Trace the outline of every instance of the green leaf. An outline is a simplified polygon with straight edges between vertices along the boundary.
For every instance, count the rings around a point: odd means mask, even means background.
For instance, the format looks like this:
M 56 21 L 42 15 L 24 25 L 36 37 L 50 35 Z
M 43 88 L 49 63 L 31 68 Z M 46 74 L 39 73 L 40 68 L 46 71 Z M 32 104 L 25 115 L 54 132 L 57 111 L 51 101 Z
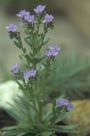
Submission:
M 20 42 L 14 41 L 15 45 L 19 48 L 21 49 L 21 47 L 19 43 Z
M 52 113 L 55 114 L 56 114 L 56 100 L 54 98 L 53 102 Z
M 24 65 L 28 65 L 27 61 L 20 55 L 19 57 Z
M 2 131 L 15 129 L 18 127 L 16 126 L 8 126 L 10 127 L 6 127 L 2 128 Z
M 48 131 L 61 133 L 76 133 L 77 134 L 81 132 L 80 130 L 70 130 L 57 128 L 51 128 L 53 129 L 49 129 Z
M 25 39 L 24 37 L 24 41 L 30 46 L 32 46 L 32 40 L 31 42 L 30 37 L 26 37 Z
M 49 40 L 49 38 L 43 41 L 43 45 L 47 44 Z
M 42 57 L 37 59 L 36 62 L 38 63 L 42 61 L 45 57 L 46 56 L 42 56 Z
M 32 58 L 27 54 L 24 55 L 28 63 L 30 63 L 30 61 L 33 62 Z
M 54 88 L 54 86 L 52 86 L 52 87 L 46 90 L 44 90 L 42 95 L 44 96 L 49 95 L 53 92 Z
M 57 128 L 60 129 L 58 128 L 63 129 L 72 130 L 80 127 L 82 125 L 80 124 L 76 125 L 61 125 L 63 126 L 59 125 L 55 127 Z
M 24 89 L 23 85 L 17 80 L 16 82 L 19 86 L 20 89 Z
M 42 136 L 51 136 L 52 134 L 52 132 L 44 131 L 46 132 L 42 132 L 41 135 Z
M 71 113 L 73 111 L 68 111 L 70 112 L 65 112 L 61 113 L 59 117 L 56 119 L 55 123 L 57 123 L 61 121 Z
M 50 120 L 52 115 L 52 106 L 50 107 L 48 111 L 46 111 L 46 113 L 43 116 L 44 125 L 47 127 L 50 124 Z M 47 109 L 46 110 L 47 110 Z

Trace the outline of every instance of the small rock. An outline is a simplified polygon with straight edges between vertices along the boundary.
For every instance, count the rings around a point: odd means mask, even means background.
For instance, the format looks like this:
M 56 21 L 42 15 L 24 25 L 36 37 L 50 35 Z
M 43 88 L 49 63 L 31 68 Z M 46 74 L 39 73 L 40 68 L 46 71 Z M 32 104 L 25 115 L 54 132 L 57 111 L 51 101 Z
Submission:
M 7 108 L 11 108 L 10 105 L 11 103 L 12 105 L 15 104 L 13 99 L 17 98 L 15 99 L 17 99 L 19 94 L 19 96 L 23 96 L 23 94 L 18 87 L 18 84 L 14 81 L 7 81 L 7 82 L 0 84 L 0 108 L 7 109 Z
M 79 101 L 75 101 L 71 102 L 73 103 L 75 107 L 78 107 L 73 111 L 72 111 L 71 115 L 67 118 L 66 118 L 64 122 L 68 124 L 81 124 L 80 130 L 85 130 L 85 132 L 84 133 L 80 135 L 81 134 L 75 135 L 78 136 L 88 136 L 88 135 L 90 132 L 90 100 L 77 100 Z

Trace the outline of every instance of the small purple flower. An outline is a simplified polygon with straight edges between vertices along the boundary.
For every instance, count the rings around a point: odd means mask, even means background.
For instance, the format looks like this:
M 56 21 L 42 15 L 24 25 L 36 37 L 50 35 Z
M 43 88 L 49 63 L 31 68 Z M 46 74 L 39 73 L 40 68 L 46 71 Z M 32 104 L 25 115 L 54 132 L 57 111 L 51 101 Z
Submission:
M 29 12 L 24 9 L 22 11 L 21 9 L 17 15 L 16 13 L 17 17 L 22 18 L 24 18 L 25 15 L 29 15 L 31 13 Z
M 34 21 L 34 15 L 26 15 L 24 18 L 27 23 L 33 23 Z
M 23 74 L 23 78 L 26 79 L 30 78 L 30 71 L 26 71 L 28 72 Z
M 74 105 L 70 103 L 66 106 L 67 110 L 72 111 L 74 109 Z
M 61 106 L 66 107 L 64 108 L 70 111 L 74 109 L 74 108 L 73 104 L 69 103 L 69 101 L 67 99 L 59 98 L 57 102 L 57 107 L 63 107 Z
M 52 50 L 58 51 L 62 48 L 57 46 L 58 45 L 51 45 L 53 46 L 49 46 L 47 47 L 51 50 Z
M 27 73 L 24 73 L 23 76 L 24 79 L 29 79 L 27 78 L 34 77 L 36 74 L 36 70 L 31 69 L 30 71 L 27 71 Z
M 47 51 L 46 52 L 46 56 L 50 58 L 51 57 L 52 58 L 58 55 L 61 48 L 62 47 L 58 47 L 55 45 L 51 45 L 53 46 L 48 46 L 49 50 Z
M 70 103 L 69 102 L 67 99 L 59 98 L 57 102 L 57 107 L 66 106 Z
M 10 25 L 5 27 L 8 31 L 9 29 L 9 32 L 13 32 L 13 33 L 17 32 L 17 26 L 16 26 L 12 24 L 8 24 Z
M 20 22 L 19 25 L 23 26 L 27 23 L 24 22 Z
M 46 51 L 46 56 L 50 58 L 51 57 L 52 58 L 58 55 L 60 53 L 58 51 L 54 50 L 50 50 Z
M 38 5 L 34 10 L 37 15 L 41 14 L 44 10 L 46 6 L 44 5 L 45 6 L 41 5 Z
M 18 73 L 18 63 L 16 63 L 16 64 L 12 66 L 11 72 L 12 72 L 16 74 Z
M 36 74 L 36 70 L 31 69 L 30 74 L 31 77 L 34 77 Z
M 54 17 L 52 15 L 46 14 L 45 18 L 43 22 L 44 24 L 47 23 L 51 23 L 54 19 Z

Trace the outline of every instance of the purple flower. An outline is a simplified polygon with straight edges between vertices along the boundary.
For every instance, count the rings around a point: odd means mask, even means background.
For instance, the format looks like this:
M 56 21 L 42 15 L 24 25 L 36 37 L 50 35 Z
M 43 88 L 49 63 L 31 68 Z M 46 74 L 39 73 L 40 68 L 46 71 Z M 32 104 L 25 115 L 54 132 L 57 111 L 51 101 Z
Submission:
M 57 107 L 66 106 L 70 103 L 69 102 L 67 99 L 59 98 L 57 102 Z
M 24 79 L 28 79 L 30 76 L 30 71 L 27 71 L 27 73 L 24 73 L 23 76 Z
M 67 110 L 69 110 L 70 111 L 74 109 L 74 105 L 70 103 L 66 106 Z
M 12 72 L 16 74 L 18 73 L 18 63 L 16 63 L 16 64 L 12 66 L 11 72 Z
M 57 107 L 62 107 L 63 106 L 68 110 L 70 111 L 74 109 L 74 108 L 73 104 L 69 103 L 69 101 L 67 99 L 59 98 L 57 102 Z
M 34 10 L 37 15 L 41 14 L 44 10 L 46 6 L 44 5 L 45 6 L 39 5 L 34 9 Z
M 46 56 L 50 58 L 50 57 L 54 57 L 58 55 L 60 53 L 58 51 L 54 50 L 50 50 L 46 51 Z
M 23 76 L 24 79 L 29 79 L 27 78 L 34 77 L 36 74 L 36 70 L 31 69 L 30 71 L 27 71 L 27 73 L 24 73 Z
M 17 17 L 22 18 L 24 18 L 25 15 L 29 15 L 31 13 L 29 12 L 24 9 L 22 11 L 21 9 L 17 15 L 16 13 Z
M 31 69 L 30 74 L 31 77 L 34 77 L 36 74 L 36 70 Z
M 19 25 L 23 26 L 27 23 L 24 22 L 20 22 Z
M 55 50 L 58 51 L 62 48 L 60 47 L 59 47 L 56 45 L 51 45 L 53 46 L 49 46 L 47 47 L 51 50 Z
M 34 15 L 26 15 L 24 18 L 27 23 L 33 23 L 34 19 Z
M 49 57 L 54 57 L 58 55 L 59 54 L 59 50 L 62 48 L 55 46 L 57 45 L 51 45 L 53 46 L 48 46 L 49 50 L 47 51 L 46 52 L 46 56 Z
M 9 32 L 13 32 L 13 33 L 17 32 L 17 26 L 16 26 L 12 24 L 8 24 L 10 25 L 5 27 L 8 31 L 9 29 Z
M 53 21 L 54 17 L 51 15 L 46 14 L 45 18 L 43 22 L 44 24 L 47 23 L 51 23 Z

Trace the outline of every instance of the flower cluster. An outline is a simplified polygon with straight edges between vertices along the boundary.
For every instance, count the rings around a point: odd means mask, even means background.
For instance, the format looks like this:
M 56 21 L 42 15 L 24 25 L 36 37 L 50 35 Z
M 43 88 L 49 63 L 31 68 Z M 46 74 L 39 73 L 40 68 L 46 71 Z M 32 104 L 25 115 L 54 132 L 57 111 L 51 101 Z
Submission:
M 34 10 L 37 15 L 40 15 L 44 10 L 46 6 L 44 5 L 45 6 L 39 5 L 34 9 Z
M 20 13 L 16 14 L 17 16 L 17 17 L 21 18 L 23 22 L 20 23 L 21 26 L 22 24 L 22 26 L 26 24 L 27 23 L 33 23 L 34 21 L 34 15 L 31 15 L 29 11 L 26 11 L 25 9 L 18 12 Z
M 19 70 L 18 69 L 18 63 L 16 63 L 16 64 L 12 66 L 11 72 L 15 73 L 16 74 L 17 74 Z
M 47 23 L 51 23 L 54 19 L 54 17 L 52 15 L 46 14 L 45 18 L 43 22 L 44 24 Z
M 19 13 L 15 14 L 18 15 L 16 16 L 22 19 L 22 22 L 20 22 L 20 25 L 24 26 L 24 25 L 28 24 L 32 24 L 33 25 L 37 23 L 37 22 L 34 15 L 31 15 L 29 11 L 27 11 L 24 9 L 22 10 L 20 10 Z M 51 15 L 47 14 L 44 16 L 44 20 L 41 22 L 44 24 L 48 23 L 52 23 L 52 22 L 54 19 L 55 18 Z M 46 6 L 38 5 L 34 10 L 34 11 L 36 14 L 38 16 L 43 13 L 44 10 Z M 13 25 L 14 24 L 9 24 L 9 26 L 6 26 L 6 29 L 10 30 L 8 31 L 13 33 L 17 32 L 17 26 Z
M 50 71 L 53 71 L 51 66 L 54 62 L 56 56 L 59 55 L 61 48 L 56 45 L 48 46 L 48 50 L 43 54 L 42 53 L 42 47 L 46 44 L 47 44 L 49 40 L 50 39 L 46 37 L 47 32 L 50 27 L 52 29 L 54 25 L 53 24 L 54 17 L 44 12 L 46 6 L 42 5 L 39 5 L 35 8 L 34 9 L 35 15 L 31 15 L 31 13 L 30 12 L 25 10 L 26 9 L 20 10 L 18 14 L 15 14 L 23 21 L 19 24 L 23 26 L 25 34 L 23 37 L 24 41 L 28 47 L 27 49 L 25 45 L 24 46 L 21 36 L 20 32 L 17 31 L 17 26 L 10 24 L 5 28 L 8 29 L 10 38 L 14 41 L 14 43 L 18 49 L 19 48 L 22 52 L 21 56 L 20 54 L 20 59 L 23 65 L 22 70 L 18 67 L 18 63 L 12 66 L 11 71 L 12 72 L 16 75 L 16 81 L 19 86 L 19 87 L 23 93 L 23 97 L 25 95 L 19 102 L 16 102 L 18 108 L 14 109 L 17 111 L 9 111 L 12 112 L 17 112 L 13 114 L 16 120 L 17 119 L 18 124 L 19 125 L 15 126 L 14 133 L 11 127 L 11 134 L 10 134 L 8 130 L 7 134 L 8 133 L 7 135 L 15 134 L 14 136 L 18 135 L 22 135 L 22 136 L 30 134 L 31 135 L 39 135 L 43 136 L 43 134 L 46 135 L 50 136 L 55 134 L 61 131 L 64 132 L 68 132 L 72 131 L 70 126 L 65 128 L 62 126 L 63 129 L 59 128 L 57 124 L 59 118 L 61 121 L 61 114 L 63 109 L 64 118 L 65 117 L 66 117 L 68 111 L 74 110 L 74 106 L 67 99 L 59 98 L 56 104 L 56 100 L 51 100 L 53 101 L 52 108 L 48 109 L 50 110 L 46 112 L 45 113 L 47 105 L 46 107 L 47 102 L 46 95 L 51 93 L 53 88 L 49 86 L 48 82 L 52 72 Z M 43 26 L 43 30 L 41 31 L 40 32 L 41 25 Z M 23 101 L 24 99 L 24 103 L 22 103 Z M 19 131 L 19 130 L 19 129 L 23 131 Z M 20 106 L 19 104 L 20 101 Z
M 35 9 L 34 7 L 34 12 L 35 12 L 37 16 L 35 19 L 35 15 L 31 15 L 29 11 L 26 11 L 25 9 L 18 11 L 20 12 L 16 14 L 17 16 L 17 17 L 21 18 L 22 22 L 19 24 L 23 26 L 24 25 L 34 24 L 39 23 L 37 17 L 39 18 L 39 17 L 44 11 L 46 6 L 40 5 L 38 5 Z M 51 45 L 53 46 L 48 46 L 49 50 L 45 53 L 48 58 L 53 58 L 58 55 L 61 48 L 56 46 L 57 45 Z M 43 17 L 42 20 L 42 22 L 45 26 L 45 24 L 49 24 L 52 23 L 52 22 L 54 18 L 53 16 L 46 13 Z M 13 35 L 11 34 L 17 33 L 17 26 L 13 25 L 14 24 L 9 24 L 9 26 L 6 26 L 6 30 L 7 28 L 10 33 L 11 31 L 10 36 L 14 37 L 15 36 L 15 35 Z M 34 77 L 36 75 L 36 71 L 33 69 L 30 70 L 32 71 L 27 71 L 27 73 L 23 73 L 23 78 L 26 79 L 32 77 Z M 12 66 L 11 72 L 15 73 L 16 75 L 19 71 L 18 68 L 18 63 L 16 63 L 16 64 Z M 23 46 L 20 46 L 21 42 L 17 34 L 16 37 L 17 35 L 17 37 L 14 38 L 17 38 L 15 39 L 19 41 L 17 42 L 15 42 L 16 46 L 20 48 Z M 47 27 L 46 29 L 48 29 Z
M 5 27 L 8 31 L 9 29 L 9 32 L 16 33 L 17 31 L 17 26 L 16 26 L 12 24 L 8 24 L 10 25 Z
M 17 17 L 22 18 L 23 18 L 28 15 L 30 14 L 30 12 L 25 10 L 24 8 L 22 11 L 21 9 L 17 15 L 16 13 Z
M 27 73 L 24 73 L 23 76 L 24 79 L 29 79 L 27 78 L 34 77 L 36 74 L 36 70 L 31 69 L 30 71 L 27 71 Z
M 58 55 L 61 48 L 62 47 L 58 47 L 55 45 L 51 45 L 53 46 L 48 46 L 49 50 L 47 51 L 46 52 L 46 56 L 49 58 L 53 58 Z
M 34 77 L 36 74 L 36 70 L 32 69 L 29 71 L 26 72 L 28 73 L 23 73 L 23 78 L 26 79 L 31 78 L 29 77 Z M 12 66 L 11 72 L 16 73 L 14 74 L 18 74 L 19 70 L 18 67 L 18 63 L 16 63 L 16 64 Z
M 57 102 L 57 107 L 63 107 L 68 110 L 70 111 L 74 109 L 74 108 L 73 104 L 69 103 L 69 101 L 67 99 L 59 98 Z
M 26 15 L 25 18 L 24 18 L 27 23 L 32 23 L 34 20 L 34 15 Z

